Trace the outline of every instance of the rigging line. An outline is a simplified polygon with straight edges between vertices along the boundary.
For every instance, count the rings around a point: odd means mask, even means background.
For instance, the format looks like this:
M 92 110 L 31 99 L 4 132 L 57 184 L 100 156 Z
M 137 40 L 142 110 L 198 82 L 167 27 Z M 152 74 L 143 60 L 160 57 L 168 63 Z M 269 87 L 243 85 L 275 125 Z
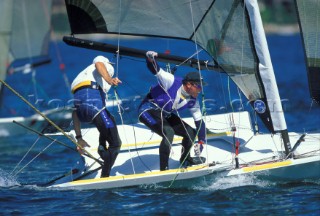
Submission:
M 19 98 L 28 105 L 37 113 L 40 115 L 53 126 L 67 138 L 74 144 L 85 152 L 86 152 L 89 157 L 95 160 L 100 164 L 101 164 L 101 162 L 93 156 L 80 145 L 70 136 L 65 132 L 57 125 L 52 121 L 45 115 L 34 106 L 21 95 L 9 85 L 4 81 L 0 79 L 0 82 L 16 95 Z
M 224 101 L 224 105 L 227 109 L 227 102 L 226 97 L 227 99 L 226 94 L 223 83 L 222 73 L 219 73 L 220 83 L 220 84 L 219 86 L 217 81 L 217 85 L 216 83 L 218 89 L 219 87 L 221 90 L 221 92 L 219 92 L 220 99 L 223 101 Z M 221 94 L 220 94 L 222 91 L 222 97 L 221 99 Z
M 135 141 L 136 152 L 137 154 L 139 159 L 144 166 L 151 172 L 153 171 L 150 169 L 150 168 L 144 161 L 141 157 L 138 149 L 136 138 L 135 126 L 133 125 L 132 124 L 133 130 Z M 151 140 L 154 134 L 154 131 L 151 136 L 147 142 Z
M 116 99 L 118 108 L 118 112 L 120 117 L 124 136 L 126 140 L 127 143 L 129 143 L 127 139 L 126 131 L 124 127 L 125 126 L 124 123 L 123 118 L 121 112 L 121 106 L 119 102 L 120 101 L 118 95 L 116 88 L 118 87 L 114 87 L 114 92 Z M 133 172 L 135 175 L 135 169 L 132 157 L 131 152 L 130 146 L 128 144 L 128 149 L 130 157 L 131 164 L 132 166 Z
M 272 134 L 271 136 L 273 144 L 276 150 L 276 152 L 274 151 L 272 152 L 275 156 L 280 157 L 281 155 L 280 151 L 279 151 L 275 141 L 274 138 L 276 137 Z M 284 145 L 282 145 L 284 144 L 280 145 L 282 152 L 283 150 Z M 280 143 L 283 141 L 280 136 Z M 277 156 L 276 154 L 277 152 Z
M 116 77 L 120 76 L 119 75 L 119 68 L 120 50 L 120 45 L 121 27 L 121 18 L 122 4 L 122 0 L 120 0 L 119 7 L 118 27 L 118 31 L 117 46 L 117 58 L 116 65 L 117 63 Z M 120 117 L 123 131 L 123 133 L 128 144 L 128 142 L 126 132 L 124 127 L 124 123 L 123 118 L 121 111 L 121 106 L 120 102 L 116 88 L 118 87 L 114 86 L 114 93 L 115 95 L 118 108 L 118 112 Z M 133 171 L 135 174 L 135 169 L 131 153 L 130 146 L 128 146 L 129 156 L 130 154 L 130 159 Z
M 30 164 L 39 156 L 47 149 L 56 141 L 53 141 L 41 151 L 33 158 L 24 166 L 18 171 L 12 176 L 16 176 L 24 169 Z
M 132 125 L 134 135 L 135 143 L 136 152 L 138 156 L 138 157 L 141 162 L 145 167 L 146 168 L 151 172 L 153 171 L 150 169 L 150 168 L 144 161 L 141 157 L 139 151 L 139 149 L 137 145 L 136 134 L 135 127 L 136 126 Z M 151 140 L 154 134 L 154 131 L 151 135 L 151 136 L 147 142 Z
M 198 71 L 200 75 L 201 78 L 202 76 L 200 68 L 200 64 L 199 55 L 198 53 L 201 51 L 198 51 L 197 36 L 195 26 L 194 20 L 194 16 L 193 11 L 192 4 L 191 0 L 189 0 L 190 10 L 192 23 L 194 38 L 194 43 L 196 52 L 196 56 L 197 60 Z M 202 79 L 200 79 L 200 83 L 202 88 L 201 87 L 202 91 L 202 94 L 204 94 L 203 90 L 203 86 Z
M 58 44 L 56 39 L 54 39 L 52 41 L 54 45 L 55 49 L 55 52 L 59 63 L 59 67 L 61 74 L 62 72 L 64 82 L 68 93 L 70 98 L 73 98 L 73 96 L 71 92 L 70 86 L 71 86 L 69 79 L 65 70 L 65 64 L 62 57 Z M 50 24 L 50 31 L 53 37 L 53 38 L 57 37 L 55 35 L 54 29 Z
M 196 51 L 197 60 L 198 70 L 200 77 L 202 77 L 200 67 L 198 46 L 197 45 L 197 36 L 195 30 L 194 17 L 192 8 L 192 4 L 191 0 L 189 2 L 191 16 L 193 29 L 194 38 L 194 42 Z M 202 79 L 200 79 L 201 90 L 202 94 L 202 103 L 204 103 L 204 93 Z M 178 171 L 168 187 L 171 187 L 178 176 L 179 174 Z M 200 123 L 200 128 L 197 130 L 195 138 L 196 139 L 201 127 L 203 119 L 203 116 Z M 181 119 L 183 127 L 187 131 L 182 119 L 179 114 L 178 109 L 177 111 L 178 117 Z M 185 157 L 179 167 L 179 169 L 181 168 L 186 159 Z M 194 144 L 195 140 L 191 140 L 190 134 L 187 133 L 189 138 Z M 192 148 L 191 147 L 188 151 L 188 154 L 190 154 L 190 152 Z
M 161 129 L 163 131 L 161 131 L 167 141 L 170 145 L 170 155 L 174 154 L 173 151 L 172 146 L 172 142 L 170 142 L 166 135 L 166 133 L 165 135 L 163 128 L 164 130 L 164 113 L 161 109 Z M 161 108 L 162 109 L 164 109 L 164 108 L 166 105 Z M 169 102 L 170 101 L 166 102 L 169 103 Z M 182 155 L 182 152 L 181 153 Z
M 245 29 L 245 5 L 243 5 L 242 22 L 242 33 L 241 48 L 241 59 L 240 64 L 241 62 L 240 70 L 240 74 L 244 73 L 243 72 L 243 68 L 244 52 L 244 44 L 245 38 L 243 29 Z
M 241 70 L 240 72 L 242 75 L 243 71 L 243 67 L 244 51 L 244 31 L 242 31 L 242 37 L 243 39 L 241 41 L 241 67 L 240 65 Z M 240 102 L 241 107 L 242 107 L 241 109 L 243 110 L 243 104 L 241 95 L 239 87 L 237 85 L 237 91 Z M 245 27 L 245 8 L 243 5 L 242 9 L 243 8 L 242 25 L 242 29 L 246 28 Z M 238 135 L 239 137 L 240 130 L 238 130 Z M 240 124 L 240 119 L 239 117 L 239 123 L 237 124 Z M 240 113 L 239 114 L 240 116 Z
M 169 102 L 174 101 L 171 96 L 168 92 L 167 89 L 164 88 L 160 81 L 160 77 L 159 79 L 158 76 L 156 76 L 158 84 L 167 95 L 169 98 L 169 100 L 161 107 L 160 107 L 155 103 L 151 103 L 154 105 L 159 109 L 160 109 L 161 117 L 161 131 L 163 136 L 170 145 L 170 154 L 171 154 L 172 147 L 171 149 L 172 142 L 171 144 L 168 138 L 163 131 L 164 126 L 163 122 L 164 124 L 163 112 L 168 112 L 163 109 L 168 105 L 166 104 L 171 103 Z M 157 66 L 156 61 L 153 55 L 152 57 L 153 59 L 152 64 L 156 72 L 157 70 L 158 72 L 158 64 Z M 176 97 L 178 96 L 177 94 Z M 176 111 L 178 112 L 177 109 Z M 167 70 L 166 72 L 168 72 Z M 146 109 L 145 111 L 147 111 Z
M 138 147 L 137 145 L 136 134 L 135 127 L 133 121 L 131 123 L 132 129 L 133 127 L 134 139 L 135 147 L 137 151 L 136 150 L 139 159 L 144 166 L 151 172 L 151 170 L 146 164 L 141 157 L 139 153 Z M 134 118 L 130 116 L 131 115 L 127 113 L 125 113 L 129 115 L 129 120 L 130 119 L 133 120 Z M 149 140 L 149 141 L 151 140 L 154 133 L 153 132 Z M 122 100 L 119 96 L 118 94 L 118 96 L 120 99 L 121 100 Z
M 118 30 L 117 45 L 117 58 L 116 65 L 117 63 L 116 77 L 118 77 L 119 69 L 119 64 L 120 48 L 120 44 L 121 28 L 121 18 L 122 0 L 118 1 L 120 2 L 119 5 L 119 11 L 118 15 L 119 13 L 118 22 Z
M 198 65 L 198 71 L 201 78 L 202 76 L 201 71 L 200 68 L 199 52 L 202 50 L 198 51 L 197 37 L 195 25 L 194 20 L 194 16 L 193 11 L 192 4 L 191 0 L 189 1 L 191 16 L 193 29 L 194 41 L 196 52 L 197 61 Z M 203 114 L 207 115 L 206 114 L 205 100 L 205 96 L 204 92 L 202 79 L 200 79 L 201 88 L 202 104 L 202 110 L 201 112 L 202 116 L 200 124 L 200 127 L 198 129 L 196 136 L 197 136 L 199 132 L 202 125 L 203 118 Z M 189 151 L 190 152 L 191 148 Z
M 31 150 L 40 139 L 40 136 L 38 136 L 36 140 L 25 154 L 22 158 L 17 164 L 11 172 L 10 175 L 16 176 L 15 175 L 17 174 L 13 174 L 21 163 L 26 157 L 29 153 Z
M 197 50 L 197 48 L 195 53 L 194 53 L 183 61 L 183 62 L 175 66 L 177 66 L 178 67 L 184 64 L 195 56 L 197 55 L 198 56 L 199 53 L 203 51 L 203 49 Z M 199 58 L 199 57 L 197 57 L 198 62 L 199 65 Z M 200 66 L 197 67 L 199 68 Z
M 146 93 L 141 93 L 131 85 L 129 85 L 131 84 L 126 81 L 122 79 L 121 81 L 123 82 L 132 89 L 133 92 L 137 94 L 137 96 L 142 97 L 140 96 L 145 94 Z
M 37 84 L 35 76 L 36 76 L 36 71 L 33 67 L 32 72 L 32 78 L 31 78 L 33 86 L 34 96 L 35 94 L 35 100 L 38 101 L 39 97 L 37 90 Z
M 203 77 L 202 76 L 200 68 L 199 52 L 203 50 L 200 50 L 198 51 L 197 37 L 195 25 L 194 20 L 194 16 L 193 11 L 192 4 L 191 0 L 189 1 L 191 17 L 192 21 L 193 33 L 194 37 L 194 41 L 196 53 L 196 57 L 198 61 L 198 70 L 200 77 Z M 202 124 L 203 118 L 203 114 L 207 115 L 206 114 L 205 100 L 204 93 L 203 84 L 202 79 L 200 79 L 201 88 L 202 104 L 202 108 L 201 112 L 202 116 L 199 129 L 198 130 L 196 134 L 196 136 L 197 136 L 200 130 Z M 191 148 L 189 151 L 190 152 Z
M 22 9 L 23 25 L 25 40 L 26 41 L 25 45 L 27 49 L 28 57 L 30 63 L 32 60 L 31 43 L 30 34 L 30 30 L 29 32 L 30 27 L 28 25 L 28 17 L 26 11 L 27 11 L 26 6 L 26 2 L 24 1 L 22 1 L 22 5 L 21 7 Z M 36 72 L 33 68 L 32 71 L 32 81 L 34 93 L 35 95 L 35 99 L 38 100 L 38 96 L 36 88 L 35 74 Z
M 39 132 L 35 130 L 30 127 L 24 125 L 20 123 L 15 121 L 14 119 L 13 122 L 14 123 L 22 127 L 35 133 L 41 137 L 41 136 L 46 138 L 52 141 L 55 141 L 56 143 L 66 147 L 76 152 L 78 151 L 73 148 L 69 146 L 58 140 L 56 140 L 49 136 Z
M 231 96 L 230 81 L 231 77 L 230 79 L 229 75 L 227 79 L 228 83 L 227 81 L 228 91 L 229 101 L 232 112 L 234 112 L 233 104 L 232 101 Z
M 32 54 L 31 53 L 31 49 L 30 44 L 31 46 L 30 34 L 29 29 L 30 29 L 27 22 L 28 22 L 28 18 L 26 14 L 26 1 L 22 1 L 22 7 L 21 5 L 23 17 L 23 27 L 25 31 L 24 30 L 26 39 L 25 42 L 26 40 L 25 46 L 26 44 L 29 60 L 31 63 L 31 58 Z
M 76 178 L 72 180 L 75 181 L 80 180 L 85 177 L 98 171 L 103 168 L 102 167 L 101 165 L 100 167 L 96 168 L 95 169 L 86 171 Z

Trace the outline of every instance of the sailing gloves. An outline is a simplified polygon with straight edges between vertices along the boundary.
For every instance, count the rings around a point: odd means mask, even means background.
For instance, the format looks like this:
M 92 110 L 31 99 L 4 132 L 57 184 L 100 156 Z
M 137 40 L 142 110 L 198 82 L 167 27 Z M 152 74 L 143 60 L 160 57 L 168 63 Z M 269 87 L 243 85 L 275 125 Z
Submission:
M 203 150 L 206 133 L 206 128 L 205 124 L 203 120 L 198 120 L 200 121 L 195 121 L 195 123 L 198 133 L 198 141 L 194 146 L 194 150 L 195 156 L 200 156 L 200 155 L 202 151 Z
M 146 61 L 148 69 L 155 75 L 160 71 L 160 68 L 158 64 L 155 59 L 155 57 L 159 56 L 158 55 L 158 53 L 153 51 L 150 51 L 146 52 Z
M 146 56 L 148 59 L 154 60 L 154 58 L 158 56 L 158 53 L 153 51 L 147 51 Z
M 204 146 L 204 142 L 201 140 L 199 140 L 194 146 L 194 153 L 196 157 L 199 157 L 200 156 L 202 151 L 203 151 Z

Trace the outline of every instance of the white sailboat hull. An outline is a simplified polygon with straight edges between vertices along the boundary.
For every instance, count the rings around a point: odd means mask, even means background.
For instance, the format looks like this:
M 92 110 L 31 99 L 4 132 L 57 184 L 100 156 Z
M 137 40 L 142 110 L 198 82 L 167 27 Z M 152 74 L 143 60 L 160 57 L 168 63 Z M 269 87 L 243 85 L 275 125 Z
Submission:
M 34 130 L 40 132 L 48 126 L 48 122 L 40 115 L 39 114 L 35 114 L 33 115 L 28 117 L 24 117 L 20 116 L 16 117 L 0 118 L 0 137 L 7 137 L 12 136 L 23 135 L 27 133 L 28 131 L 27 129 L 16 124 L 13 122 L 16 122 Z M 67 122 L 71 121 L 71 112 L 66 109 L 53 109 L 51 110 L 47 110 L 42 113 L 58 125 L 62 125 L 66 123 Z
M 83 180 L 73 181 L 52 186 L 53 188 L 85 190 L 94 189 L 103 189 L 127 187 L 133 186 L 156 185 L 175 188 L 210 185 L 216 180 L 214 179 L 246 175 L 252 175 L 263 180 L 284 181 L 316 180 L 320 179 L 320 171 L 319 173 L 320 164 L 319 157 L 314 157 L 312 158 L 293 160 L 289 160 L 281 162 L 269 163 L 265 165 L 250 167 L 250 169 L 243 168 L 239 169 L 232 169 L 230 166 L 220 165 L 211 166 L 207 165 L 200 165 L 187 168 L 175 169 L 164 171 L 157 171 L 146 173 L 128 175 L 118 176 L 113 176 L 106 178 L 98 178 Z
M 313 134 L 302 143 L 296 150 L 293 158 L 285 159 L 279 136 L 267 134 L 254 134 L 251 129 L 248 113 L 243 112 L 232 114 L 238 129 L 234 134 L 227 131 L 221 133 L 222 129 L 227 128 L 229 114 L 207 116 L 206 121 L 207 128 L 215 128 L 216 132 L 220 131 L 219 133 L 209 134 L 207 143 L 201 155 L 206 160 L 201 164 L 192 166 L 187 168 L 181 167 L 179 162 L 181 153 L 181 138 L 177 137 L 175 138 L 169 161 L 169 171 L 159 171 L 159 145 L 161 138 L 140 124 L 134 125 L 126 125 L 118 126 L 119 131 L 123 144 L 119 155 L 112 169 L 110 178 L 100 178 L 100 165 L 92 159 L 85 157 L 83 162 L 79 163 L 77 168 L 79 172 L 73 175 L 69 175 L 56 181 L 48 187 L 67 189 L 96 189 L 126 187 L 142 185 L 151 185 L 155 184 L 167 187 L 184 187 L 195 186 L 200 184 L 211 184 L 218 178 L 224 178 L 245 175 L 252 175 L 259 178 L 278 181 L 286 180 L 291 181 L 300 181 L 306 179 L 320 179 L 320 134 Z M 84 137 L 92 147 L 86 149 L 89 153 L 98 158 L 97 150 L 98 134 L 96 130 L 92 129 Z M 240 144 L 239 163 L 239 168 L 235 168 L 234 140 L 239 140 Z M 299 134 L 291 133 L 290 136 L 294 142 L 299 138 Z M 192 118 L 183 119 L 192 125 Z M 87 173 L 94 169 L 98 170 L 87 175 Z M 194 157 L 193 148 L 190 154 Z
M 252 174 L 257 177 L 265 180 L 286 181 L 299 181 L 308 179 L 308 180 L 312 179 L 315 180 L 320 179 L 320 156 L 314 156 L 312 157 L 303 158 L 297 159 L 292 159 L 279 162 L 269 163 L 239 169 L 235 169 L 229 172 L 226 176 L 231 176 L 248 174 Z

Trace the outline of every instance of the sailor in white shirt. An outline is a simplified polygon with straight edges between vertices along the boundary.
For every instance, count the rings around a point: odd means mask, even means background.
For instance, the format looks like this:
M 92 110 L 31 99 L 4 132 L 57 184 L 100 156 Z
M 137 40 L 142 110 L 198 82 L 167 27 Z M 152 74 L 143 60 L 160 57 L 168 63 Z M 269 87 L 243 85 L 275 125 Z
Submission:
M 114 74 L 114 68 L 106 57 L 98 56 L 92 61 L 94 62 L 81 71 L 72 83 L 71 88 L 74 95 L 74 101 L 75 111 L 73 111 L 73 120 L 76 137 L 79 145 L 83 147 L 88 146 L 87 142 L 82 138 L 81 131 L 81 122 L 93 123 L 100 132 L 98 153 L 104 161 L 104 165 L 102 166 L 101 177 L 107 177 L 110 175 L 110 171 L 116 159 L 121 147 L 121 142 L 114 117 L 110 113 L 106 108 L 106 96 L 112 85 L 117 86 L 121 81 L 117 78 L 111 78 Z M 79 147 L 80 153 L 83 153 Z M 106 146 L 106 142 L 108 142 L 108 146 Z

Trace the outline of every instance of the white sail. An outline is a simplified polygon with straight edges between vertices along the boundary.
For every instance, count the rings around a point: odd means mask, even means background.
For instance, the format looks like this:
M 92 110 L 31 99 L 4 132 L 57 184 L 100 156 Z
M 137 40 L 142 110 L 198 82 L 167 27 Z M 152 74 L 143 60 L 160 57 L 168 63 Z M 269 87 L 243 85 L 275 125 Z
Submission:
M 51 29 L 51 11 L 52 1 L 42 0 L 26 0 L 22 1 L 16 0 L 5 0 L 0 2 L 1 21 L 0 22 L 0 46 L 1 50 L 0 65 L 0 78 L 4 81 L 8 72 L 8 68 L 15 60 L 25 60 L 23 64 L 33 64 L 35 57 L 47 56 Z M 12 73 L 15 70 L 11 70 Z
M 50 43 L 52 2 L 51 0 L 0 0 L 0 48 L 1 52 L 0 59 L 0 79 L 5 82 L 8 73 L 18 72 L 33 72 L 33 77 L 35 77 L 36 70 L 34 68 L 43 64 L 50 62 L 48 54 L 49 42 Z M 13 120 L 22 124 L 30 126 L 35 129 L 40 131 L 47 127 L 47 124 L 39 114 L 35 114 L 28 117 L 19 113 L 20 116 L 8 117 L 0 119 L 0 137 L 5 136 L 13 136 L 27 133 L 27 130 L 13 123 Z M 53 109 L 44 111 L 44 113 L 57 122 L 62 123 L 69 119 L 71 115 L 66 109 Z M 1 86 L 0 105 L 5 106 L 11 109 L 8 105 L 2 103 L 6 95 L 3 90 L 5 86 Z M 36 85 L 34 93 L 37 98 Z M 33 84 L 35 85 L 34 79 Z
M 184 1 L 180 0 L 172 1 L 168 0 L 150 1 L 145 0 L 133 1 L 126 0 L 118 1 L 67 1 L 66 2 L 72 34 L 92 34 L 96 33 L 144 36 L 153 36 L 165 38 L 173 38 L 193 41 L 206 50 L 219 65 L 219 69 L 228 74 L 238 86 L 251 103 L 266 126 L 273 133 L 286 130 L 286 125 L 279 95 L 261 20 L 257 1 L 223 0 Z

